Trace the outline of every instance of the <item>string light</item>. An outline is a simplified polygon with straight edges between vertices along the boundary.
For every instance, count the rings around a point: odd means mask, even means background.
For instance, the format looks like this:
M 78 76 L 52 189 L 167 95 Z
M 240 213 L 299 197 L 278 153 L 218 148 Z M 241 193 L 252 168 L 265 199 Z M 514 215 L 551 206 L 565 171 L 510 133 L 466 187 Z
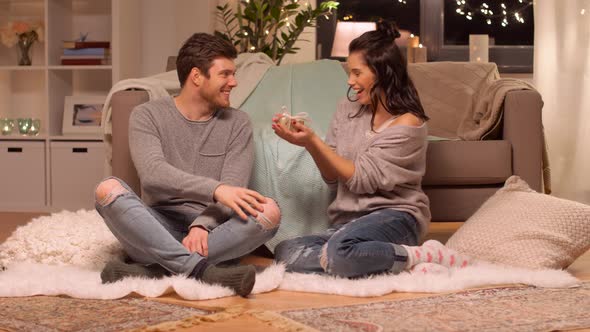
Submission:
M 534 0 L 518 0 L 518 2 L 514 8 L 508 8 L 505 3 L 501 3 L 496 8 L 499 14 L 495 14 L 491 6 L 484 2 L 479 6 L 475 7 L 471 5 L 465 0 L 456 0 L 455 3 L 457 7 L 455 12 L 469 20 L 473 20 L 475 15 L 480 15 L 484 17 L 485 21 L 488 25 L 492 25 L 494 20 L 499 20 L 500 24 L 504 27 L 508 26 L 510 22 L 508 17 L 512 17 L 514 21 L 523 24 L 525 23 L 522 13 L 525 9 L 533 5 Z M 397 0 L 401 3 L 406 4 L 406 0 Z M 582 9 L 581 15 L 585 15 L 585 9 Z
M 460 15 L 464 16 L 468 20 L 472 20 L 475 14 L 478 14 L 484 17 L 485 21 L 488 25 L 492 24 L 493 20 L 500 19 L 500 23 L 503 27 L 507 27 L 510 23 L 509 18 L 510 16 L 516 22 L 523 24 L 526 23 L 521 13 L 527 8 L 533 5 L 533 0 L 518 0 L 517 7 L 509 8 L 503 2 L 497 7 L 499 14 L 495 14 L 490 5 L 484 2 L 478 7 L 474 7 L 464 0 L 457 0 L 456 3 L 457 7 L 456 12 Z

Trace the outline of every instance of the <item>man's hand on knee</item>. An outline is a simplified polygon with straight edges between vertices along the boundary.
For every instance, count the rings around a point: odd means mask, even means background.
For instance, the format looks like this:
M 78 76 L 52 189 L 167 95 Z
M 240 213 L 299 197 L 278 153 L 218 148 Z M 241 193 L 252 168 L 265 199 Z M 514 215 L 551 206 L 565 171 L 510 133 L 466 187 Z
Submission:
M 208 255 L 208 231 L 203 228 L 197 226 L 191 228 L 188 235 L 183 239 L 182 243 L 185 248 L 191 253 L 196 252 L 202 256 L 207 257 Z
M 215 200 L 230 208 L 236 212 L 243 220 L 247 220 L 246 212 L 255 217 L 259 216 L 257 211 L 264 212 L 263 203 L 266 203 L 266 198 L 257 192 L 246 188 L 238 187 L 222 184 L 215 189 L 214 196 Z

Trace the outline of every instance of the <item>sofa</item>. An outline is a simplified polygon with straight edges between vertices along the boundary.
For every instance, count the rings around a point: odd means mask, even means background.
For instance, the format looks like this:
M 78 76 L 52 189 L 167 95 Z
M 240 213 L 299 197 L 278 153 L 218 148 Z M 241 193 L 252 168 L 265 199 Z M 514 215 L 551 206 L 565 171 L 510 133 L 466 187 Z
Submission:
M 495 125 L 493 134 L 487 135 L 485 140 L 470 140 L 433 138 L 428 145 L 426 174 L 423 179 L 423 188 L 430 200 L 433 221 L 465 221 L 492 195 L 499 189 L 510 176 L 517 175 L 527 182 L 533 190 L 542 191 L 542 156 L 544 148 L 541 115 L 543 103 L 540 95 L 535 89 L 517 89 L 506 93 L 502 101 L 500 117 Z M 134 107 L 149 100 L 146 91 L 135 90 L 133 91 L 119 91 L 113 94 L 111 99 L 112 119 L 112 174 L 126 181 L 139 194 L 140 183 L 129 153 L 127 133 L 130 114 Z M 476 102 L 476 98 L 484 98 L 476 92 L 468 91 L 473 98 L 469 103 Z M 457 69 L 474 65 L 469 63 L 454 63 Z M 174 59 L 168 61 L 167 70 L 174 70 Z M 451 85 L 443 85 L 441 95 L 446 95 L 445 88 L 451 89 Z M 416 84 L 419 95 L 423 99 L 420 84 Z M 319 87 L 330 82 L 313 82 Z M 424 106 L 430 118 L 437 118 L 429 113 L 428 107 Z M 423 69 L 431 71 L 429 62 Z M 434 63 L 432 71 L 438 67 Z M 434 100 L 433 105 L 439 102 Z

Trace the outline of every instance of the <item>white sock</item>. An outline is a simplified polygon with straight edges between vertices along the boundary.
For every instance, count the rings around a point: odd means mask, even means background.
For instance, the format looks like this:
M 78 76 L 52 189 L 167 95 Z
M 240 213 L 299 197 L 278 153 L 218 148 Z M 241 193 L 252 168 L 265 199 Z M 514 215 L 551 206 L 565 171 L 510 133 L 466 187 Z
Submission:
M 422 263 L 433 263 L 445 266 L 450 268 L 455 267 L 462 268 L 466 266 L 470 263 L 470 258 L 451 249 L 446 247 L 440 242 L 434 240 L 430 240 L 425 242 L 422 246 L 410 246 L 402 245 L 408 253 L 408 263 L 405 269 L 410 269 L 416 265 Z

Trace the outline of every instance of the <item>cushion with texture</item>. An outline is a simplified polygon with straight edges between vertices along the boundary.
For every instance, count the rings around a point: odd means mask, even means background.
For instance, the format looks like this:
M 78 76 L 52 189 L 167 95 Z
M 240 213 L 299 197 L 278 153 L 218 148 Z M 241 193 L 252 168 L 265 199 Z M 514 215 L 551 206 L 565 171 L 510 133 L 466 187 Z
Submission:
M 539 193 L 531 189 L 526 182 L 516 176 L 512 176 L 505 182 L 505 186 L 499 190 L 483 204 L 447 242 L 447 246 L 475 258 L 495 263 L 530 268 L 553 268 L 558 269 L 567 267 L 578 257 L 590 249 L 590 206 Z

